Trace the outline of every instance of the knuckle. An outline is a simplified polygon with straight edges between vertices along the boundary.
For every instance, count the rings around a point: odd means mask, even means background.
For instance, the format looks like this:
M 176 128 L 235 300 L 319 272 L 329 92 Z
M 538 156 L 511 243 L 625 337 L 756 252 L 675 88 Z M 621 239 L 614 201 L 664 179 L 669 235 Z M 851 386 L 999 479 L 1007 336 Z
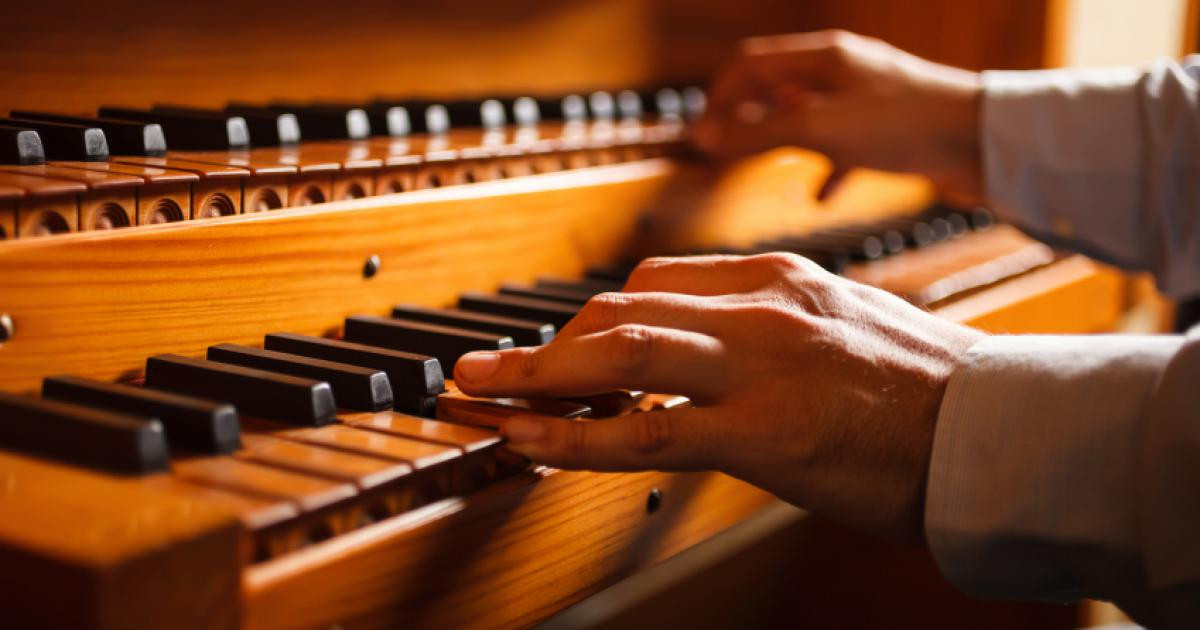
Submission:
M 654 334 L 647 326 L 633 324 L 623 324 L 612 329 L 608 339 L 610 353 L 618 370 L 625 373 L 636 373 L 642 368 L 652 354 L 652 347 L 654 343 Z
M 789 305 L 772 302 L 753 304 L 743 307 L 742 313 L 750 322 L 750 328 L 757 330 L 778 331 L 782 329 L 790 331 L 793 335 L 796 330 L 807 330 L 812 327 L 812 323 L 807 315 L 802 309 Z
M 589 444 L 588 433 L 586 425 L 579 423 L 572 423 L 567 425 L 563 447 L 566 456 L 572 459 L 577 459 L 581 458 L 589 453 Z
M 534 349 L 517 352 L 516 370 L 517 376 L 523 380 L 534 379 L 540 372 L 542 360 L 541 353 Z
M 592 329 L 602 329 L 610 327 L 619 320 L 621 310 L 630 300 L 628 294 L 617 292 L 604 292 L 596 295 L 589 299 L 581 311 L 579 315 Z
M 785 252 L 773 252 L 754 256 L 748 259 L 765 269 L 769 273 L 779 277 L 790 275 L 796 272 L 806 270 L 806 259 L 796 254 Z
M 636 415 L 630 435 L 631 447 L 635 452 L 643 454 L 654 454 L 665 450 L 672 444 L 674 437 L 674 425 L 671 414 L 660 411 Z

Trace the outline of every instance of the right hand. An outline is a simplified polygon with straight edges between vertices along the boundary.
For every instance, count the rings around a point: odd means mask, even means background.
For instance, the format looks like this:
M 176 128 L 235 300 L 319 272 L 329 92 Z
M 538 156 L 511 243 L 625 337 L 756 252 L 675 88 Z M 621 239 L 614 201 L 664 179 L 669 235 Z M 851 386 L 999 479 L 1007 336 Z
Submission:
M 718 76 L 710 91 L 707 111 L 693 133 L 698 148 L 722 159 L 741 157 L 785 144 L 823 152 L 834 162 L 835 176 L 854 166 L 927 175 L 946 198 L 959 203 L 977 203 L 981 197 L 980 150 L 980 97 L 982 90 L 978 73 L 929 62 L 882 42 L 841 31 L 820 32 L 753 38 L 744 41 L 740 56 Z

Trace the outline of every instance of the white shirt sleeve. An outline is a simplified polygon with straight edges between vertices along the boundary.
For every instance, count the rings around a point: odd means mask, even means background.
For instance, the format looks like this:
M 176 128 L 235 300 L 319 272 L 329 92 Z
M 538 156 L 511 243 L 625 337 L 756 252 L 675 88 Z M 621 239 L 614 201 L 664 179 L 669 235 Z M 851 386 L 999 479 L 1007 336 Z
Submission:
M 926 506 L 926 535 L 943 573 L 962 590 L 980 597 L 1061 600 L 1088 597 L 1113 600 L 1146 624 L 1168 627 L 1200 627 L 1200 331 L 1198 327 L 1187 336 L 998 336 L 983 340 L 970 350 L 948 384 L 935 435 Z
M 1126 268 L 1153 272 L 1163 291 L 1178 298 L 1200 294 L 1200 56 L 1193 56 L 1181 64 L 1165 59 L 1144 69 L 997 71 L 983 73 L 982 143 L 985 195 L 997 213 L 1040 239 L 1072 248 Z

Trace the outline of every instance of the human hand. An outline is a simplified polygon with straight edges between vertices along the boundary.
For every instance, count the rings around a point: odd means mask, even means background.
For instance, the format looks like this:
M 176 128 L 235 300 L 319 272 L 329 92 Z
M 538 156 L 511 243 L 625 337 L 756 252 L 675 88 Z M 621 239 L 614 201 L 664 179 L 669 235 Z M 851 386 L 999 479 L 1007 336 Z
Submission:
M 944 196 L 958 203 L 978 203 L 981 196 L 980 151 L 980 79 L 977 73 L 929 62 L 877 40 L 839 31 L 818 32 L 753 38 L 744 41 L 741 53 L 716 79 L 710 90 L 706 112 L 693 131 L 697 147 L 719 158 L 735 158 L 783 145 L 814 149 L 827 155 L 835 164 L 835 177 L 854 166 L 928 175 Z
M 921 533 L 924 490 L 936 416 L 946 383 L 958 359 L 983 334 L 929 314 L 885 292 L 828 273 L 807 259 L 787 253 L 748 257 L 712 256 L 646 260 L 634 271 L 623 292 L 597 295 L 548 345 L 463 355 L 455 369 L 455 382 L 466 394 L 482 396 L 578 396 L 625 388 L 690 396 L 695 407 L 644 412 L 605 420 L 580 422 L 530 417 L 510 418 L 499 427 L 513 449 L 539 462 L 563 468 L 601 470 L 721 470 L 763 488 L 792 503 L 867 530 L 899 538 L 914 538 Z

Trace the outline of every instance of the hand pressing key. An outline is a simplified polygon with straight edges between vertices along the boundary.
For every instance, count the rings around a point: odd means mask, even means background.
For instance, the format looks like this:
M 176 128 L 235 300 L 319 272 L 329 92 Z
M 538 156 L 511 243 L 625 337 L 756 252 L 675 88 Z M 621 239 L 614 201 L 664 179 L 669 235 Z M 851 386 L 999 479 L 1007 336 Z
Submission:
M 466 354 L 458 363 L 454 380 L 466 394 L 482 396 L 579 396 L 622 388 L 687 395 L 696 403 L 692 408 L 662 410 L 585 423 L 527 417 L 510 418 L 500 426 L 511 448 L 539 462 L 562 468 L 600 470 L 720 470 L 764 488 L 797 505 L 873 532 L 902 539 L 920 536 L 925 483 L 936 416 L 945 386 L 959 356 L 984 335 L 938 318 L 887 293 L 831 274 L 804 258 L 784 253 L 747 257 L 717 256 L 646 260 L 634 271 L 622 293 L 605 293 L 592 298 L 550 345 Z

